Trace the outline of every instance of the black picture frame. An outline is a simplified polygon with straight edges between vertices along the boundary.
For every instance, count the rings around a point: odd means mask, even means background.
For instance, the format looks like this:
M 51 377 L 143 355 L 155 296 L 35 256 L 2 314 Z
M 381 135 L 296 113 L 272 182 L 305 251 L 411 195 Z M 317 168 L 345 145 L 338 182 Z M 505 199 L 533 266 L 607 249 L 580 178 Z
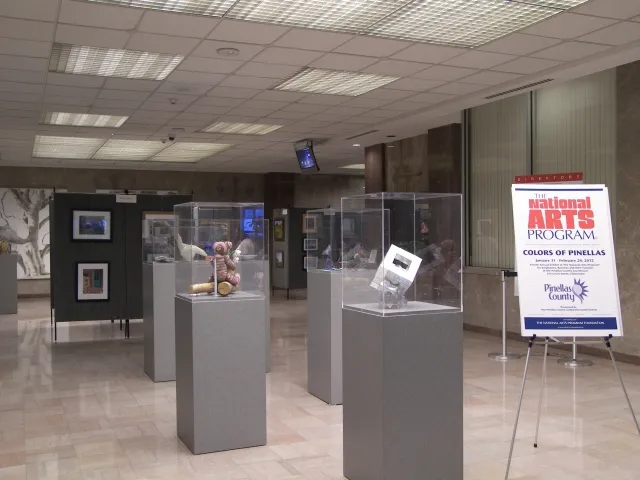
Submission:
M 71 232 L 71 240 L 75 242 L 94 242 L 107 243 L 113 241 L 113 211 L 110 209 L 73 209 L 71 212 L 70 222 Z M 83 213 L 93 213 L 97 216 L 101 214 L 108 217 L 109 224 L 108 235 L 104 234 L 104 238 L 81 238 L 79 232 L 76 234 L 75 226 L 75 222 L 77 214 L 82 212 Z
M 111 284 L 110 275 L 111 266 L 109 261 L 78 261 L 74 263 L 75 273 L 74 272 L 75 285 L 74 289 L 75 293 L 75 301 L 79 303 L 92 302 L 92 303 L 99 302 L 110 302 L 110 288 Z M 79 270 L 81 265 L 102 265 L 106 266 L 107 277 L 106 286 L 106 298 L 95 299 L 79 298 L 79 283 L 80 279 Z

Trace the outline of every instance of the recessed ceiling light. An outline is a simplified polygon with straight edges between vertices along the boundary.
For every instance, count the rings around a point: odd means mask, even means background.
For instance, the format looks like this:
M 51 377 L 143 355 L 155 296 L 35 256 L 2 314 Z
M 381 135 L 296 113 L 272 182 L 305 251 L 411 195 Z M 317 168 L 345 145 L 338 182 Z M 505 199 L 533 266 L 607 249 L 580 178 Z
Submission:
M 234 4 L 236 0 L 83 0 L 92 3 L 102 3 L 164 11 L 218 17 L 224 15 L 230 7 Z
M 32 156 L 39 158 L 55 158 L 78 159 L 89 159 L 104 143 L 106 139 L 96 138 L 63 137 L 55 136 L 46 136 L 36 135 Z
M 229 57 L 238 56 L 240 52 L 237 48 L 225 47 L 221 48 L 218 48 L 216 51 L 219 55 Z
M 365 168 L 365 164 L 351 164 L 353 165 L 349 165 L 341 167 L 339 167 L 345 169 L 364 170 Z
M 121 140 L 116 139 L 107 141 L 95 154 L 91 159 L 106 160 L 145 161 L 162 150 L 167 146 L 160 141 Z
M 526 27 L 563 11 L 560 7 L 550 8 L 549 4 L 577 4 L 576 1 L 561 1 L 557 2 L 537 0 L 516 2 L 489 0 L 476 0 L 472 2 L 465 0 L 416 0 L 395 11 L 383 20 L 367 29 L 365 33 L 377 36 L 420 42 L 424 42 L 467 47 L 476 47 Z
M 116 77 L 133 79 L 164 80 L 178 65 L 185 57 L 178 55 L 166 54 L 88 46 L 82 46 L 54 43 L 50 60 L 49 72 L 91 75 L 107 77 Z
M 282 90 L 298 92 L 339 95 L 356 96 L 363 94 L 399 79 L 400 77 L 388 76 L 364 73 L 319 69 L 307 67 L 273 87 L 276 90 Z
M 239 0 L 225 16 L 229 18 L 333 31 L 356 33 L 360 33 L 369 26 L 385 18 L 399 8 L 414 0 L 369 0 L 365 1 L 325 0 Z
M 221 152 L 233 146 L 229 144 L 201 143 L 177 143 L 165 149 L 151 158 L 150 161 L 179 162 L 195 162 Z
M 353 147 L 359 147 L 362 145 L 355 143 L 357 144 L 353 144 Z
M 100 115 L 57 112 L 42 113 L 40 119 L 40 124 L 47 125 L 79 126 L 84 127 L 92 127 L 119 128 L 122 124 L 126 122 L 129 117 L 125 116 Z
M 209 133 L 222 133 L 233 134 L 256 135 L 264 135 L 284 127 L 280 125 L 265 124 L 249 123 L 216 122 L 202 130 L 202 132 Z

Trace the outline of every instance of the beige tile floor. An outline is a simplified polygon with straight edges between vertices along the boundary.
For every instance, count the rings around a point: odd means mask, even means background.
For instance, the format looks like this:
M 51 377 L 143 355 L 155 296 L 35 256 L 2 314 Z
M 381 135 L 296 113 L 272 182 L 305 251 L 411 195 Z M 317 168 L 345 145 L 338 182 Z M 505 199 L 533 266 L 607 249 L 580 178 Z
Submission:
M 272 372 L 268 376 L 268 446 L 194 457 L 175 436 L 175 383 L 154 384 L 143 374 L 142 324 L 132 323 L 132 338 L 124 341 L 117 325 L 105 322 L 59 326 L 59 343 L 52 345 L 47 300 L 21 302 L 18 316 L 0 316 L 0 480 L 86 480 L 199 479 L 232 480 L 333 480 L 342 478 L 342 407 L 326 405 L 306 392 L 305 326 L 306 306 L 305 300 L 275 301 L 272 306 Z M 561 367 L 551 358 L 539 449 L 532 448 L 541 362 L 541 355 L 534 358 L 510 478 L 522 480 L 640 479 L 640 444 L 610 363 L 596 358 L 594 367 L 573 372 Z M 465 337 L 465 480 L 498 480 L 503 478 L 524 361 L 504 365 L 488 360 L 487 353 L 499 347 L 498 339 L 468 333 Z M 635 407 L 640 412 L 640 367 L 620 365 Z M 390 480 L 429 480 L 427 472 L 422 479 L 394 479 Z M 517 344 L 513 348 L 523 350 L 523 345 Z

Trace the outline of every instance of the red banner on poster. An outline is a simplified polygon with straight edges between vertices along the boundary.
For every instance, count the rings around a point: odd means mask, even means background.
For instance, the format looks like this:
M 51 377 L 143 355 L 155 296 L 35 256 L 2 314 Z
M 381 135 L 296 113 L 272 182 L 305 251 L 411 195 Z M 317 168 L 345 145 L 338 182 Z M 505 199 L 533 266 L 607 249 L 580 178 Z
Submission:
M 572 173 L 560 173 L 548 174 L 524 175 L 516 176 L 514 183 L 516 184 L 539 183 L 582 183 L 583 179 L 583 172 L 574 172 Z

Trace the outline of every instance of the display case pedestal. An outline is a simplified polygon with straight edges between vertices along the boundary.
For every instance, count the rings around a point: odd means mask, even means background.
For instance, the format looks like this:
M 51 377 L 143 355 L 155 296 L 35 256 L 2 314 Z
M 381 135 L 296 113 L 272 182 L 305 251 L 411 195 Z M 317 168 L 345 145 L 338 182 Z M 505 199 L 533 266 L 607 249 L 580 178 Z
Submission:
M 0 255 L 0 284 L 3 286 L 0 289 L 0 315 L 17 314 L 18 310 L 17 291 L 17 265 L 18 255 L 9 253 Z
M 264 297 L 237 291 L 235 299 L 198 297 L 193 302 L 179 294 L 175 298 L 176 332 L 176 381 L 177 435 L 194 454 L 201 454 L 257 446 L 266 445 L 266 387 Z
M 307 273 L 308 281 L 308 318 L 307 331 L 308 359 L 307 363 L 308 371 L 308 392 L 327 403 L 335 405 L 343 404 L 342 353 L 342 272 L 336 271 L 312 270 Z
M 144 334 L 144 372 L 155 382 L 175 381 L 176 377 L 175 354 L 175 307 L 174 303 L 175 291 L 175 263 L 143 263 L 143 312 Z
M 403 316 L 383 316 L 343 308 L 344 442 L 344 476 L 351 480 L 437 479 L 463 480 L 463 388 L 462 365 L 462 313 L 415 314 Z

